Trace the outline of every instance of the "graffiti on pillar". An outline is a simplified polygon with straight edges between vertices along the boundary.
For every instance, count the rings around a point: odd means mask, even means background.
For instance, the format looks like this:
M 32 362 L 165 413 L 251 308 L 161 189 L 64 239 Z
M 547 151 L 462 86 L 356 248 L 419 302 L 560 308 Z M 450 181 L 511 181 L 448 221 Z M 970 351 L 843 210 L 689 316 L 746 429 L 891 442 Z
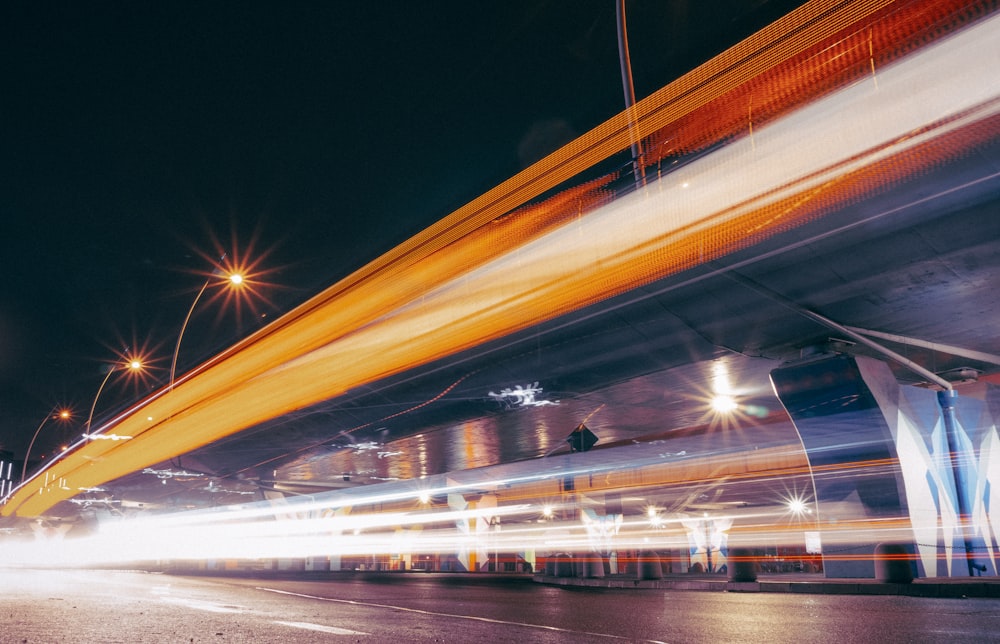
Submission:
M 587 530 L 588 540 L 591 550 L 605 556 L 610 554 L 614 548 L 614 538 L 618 533 L 623 521 L 623 514 L 616 514 L 598 515 L 593 509 L 585 508 L 581 510 L 581 521 Z
M 772 383 L 795 425 L 814 471 L 850 467 L 851 476 L 813 477 L 823 541 L 836 544 L 837 556 L 823 562 L 828 577 L 873 577 L 872 557 L 880 544 L 902 545 L 913 558 L 915 576 L 928 577 L 997 575 L 1000 543 L 1000 495 L 991 492 L 1000 486 L 1000 388 L 985 382 L 957 390 L 939 391 L 900 383 L 885 362 L 863 356 L 838 355 L 812 362 L 779 368 L 772 372 Z M 897 519 L 908 520 L 909 530 L 879 530 L 880 526 Z
M 690 565 L 696 570 L 698 565 L 704 572 L 714 572 L 723 570 L 728 561 L 728 530 L 732 527 L 733 521 L 728 518 L 696 517 L 686 517 L 681 519 L 681 523 L 686 530 L 689 544 Z
M 980 574 L 997 575 L 996 549 L 1000 544 L 1000 498 L 990 492 L 1000 486 L 1000 447 L 995 410 L 1000 410 L 1000 389 L 988 386 L 981 397 L 961 396 L 956 399 L 955 427 L 947 427 L 933 391 L 908 387 L 902 389 L 896 406 L 884 406 L 888 417 L 894 410 L 894 437 L 905 486 L 908 512 L 913 531 L 917 556 L 926 576 L 961 576 Z M 961 497 L 968 506 L 963 517 Z M 946 434 L 953 431 L 951 446 Z
M 470 570 L 472 555 L 471 544 L 474 536 L 471 529 L 471 524 L 476 519 L 470 519 L 464 516 L 455 520 L 455 526 L 461 536 L 459 548 L 455 554 L 456 563 L 465 571 Z M 469 504 L 463 495 L 455 493 L 448 493 L 448 505 L 451 510 L 461 512 L 469 508 Z

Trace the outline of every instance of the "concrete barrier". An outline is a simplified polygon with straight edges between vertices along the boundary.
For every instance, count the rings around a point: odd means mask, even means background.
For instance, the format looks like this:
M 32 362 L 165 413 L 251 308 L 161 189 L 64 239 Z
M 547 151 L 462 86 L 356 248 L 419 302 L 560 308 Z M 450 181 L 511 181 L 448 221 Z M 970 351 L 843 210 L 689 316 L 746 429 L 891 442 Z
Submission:
M 582 578 L 604 578 L 604 563 L 603 558 L 598 555 L 586 555 L 574 560 L 576 564 L 577 572 L 578 576 Z
M 554 557 L 554 576 L 559 577 L 574 577 L 574 567 L 573 560 L 567 555 L 558 555 Z
M 639 580 L 654 579 L 663 579 L 663 574 L 662 567 L 659 556 L 654 552 L 641 552 L 639 556 L 637 564 L 637 576 Z
M 752 582 L 757 580 L 757 561 L 753 550 L 749 548 L 738 547 L 736 548 L 730 548 L 728 552 L 728 577 L 729 581 L 738 582 Z

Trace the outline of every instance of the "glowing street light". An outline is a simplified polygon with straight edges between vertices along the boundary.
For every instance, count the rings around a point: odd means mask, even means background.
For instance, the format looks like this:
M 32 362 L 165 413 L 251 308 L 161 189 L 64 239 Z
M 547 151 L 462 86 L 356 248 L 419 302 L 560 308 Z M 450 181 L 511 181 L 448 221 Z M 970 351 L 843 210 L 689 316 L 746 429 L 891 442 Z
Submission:
M 786 504 L 788 512 L 794 515 L 799 516 L 812 513 L 812 511 L 809 507 L 804 499 L 799 498 L 791 498 L 787 500 Z
M 50 419 L 68 420 L 71 416 L 71 412 L 67 409 L 61 409 L 57 407 L 51 410 L 42 421 L 36 430 L 29 444 L 24 456 L 24 461 L 22 469 L 22 482 L 25 480 L 27 467 L 31 450 L 41 430 Z
M 169 377 L 168 391 L 172 390 L 174 384 L 177 360 L 182 339 L 189 321 L 198 302 L 210 284 L 214 281 L 215 277 L 220 275 L 225 278 L 221 283 L 225 284 L 230 287 L 239 287 L 244 284 L 245 278 L 241 272 L 235 271 L 228 272 L 216 271 L 213 276 L 206 280 L 194 299 L 188 311 L 180 330 L 172 359 Z
M 132 357 L 123 362 L 111 366 L 108 371 L 99 388 L 91 406 L 85 427 L 84 436 L 89 438 L 92 420 L 97 401 L 104 387 L 114 372 L 121 370 L 128 370 L 134 372 L 141 372 L 144 366 L 141 359 L 137 357 Z
M 735 399 L 731 396 L 722 394 L 717 394 L 712 398 L 711 403 L 712 409 L 718 413 L 723 414 L 728 414 L 737 410 L 739 406 Z

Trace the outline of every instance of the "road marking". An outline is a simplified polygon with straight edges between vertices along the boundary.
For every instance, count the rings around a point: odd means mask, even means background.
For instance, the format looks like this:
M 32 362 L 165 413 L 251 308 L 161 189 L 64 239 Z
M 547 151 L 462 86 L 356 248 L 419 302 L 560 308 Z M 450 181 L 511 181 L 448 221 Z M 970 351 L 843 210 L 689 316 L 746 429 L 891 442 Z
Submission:
M 551 626 L 509 621 L 476 616 L 445 613 L 391 605 L 325 597 L 264 587 L 254 587 L 258 590 L 285 595 L 336 603 L 388 609 L 431 616 L 477 621 L 495 624 L 526 627 L 550 631 L 585 635 L 618 640 L 627 640 L 636 641 L 631 638 L 601 633 L 574 630 Z M 664 644 L 666 643 L 655 640 L 637 640 L 654 644 Z
M 370 633 L 323 625 L 303 622 L 274 621 L 273 623 L 307 630 L 340 635 L 369 635 Z
M 228 605 L 222 605 L 211 602 L 189 598 L 179 597 L 161 597 L 160 600 L 166 603 L 176 604 L 187 608 L 216 613 L 239 613 L 246 612 L 244 608 L 238 606 Z

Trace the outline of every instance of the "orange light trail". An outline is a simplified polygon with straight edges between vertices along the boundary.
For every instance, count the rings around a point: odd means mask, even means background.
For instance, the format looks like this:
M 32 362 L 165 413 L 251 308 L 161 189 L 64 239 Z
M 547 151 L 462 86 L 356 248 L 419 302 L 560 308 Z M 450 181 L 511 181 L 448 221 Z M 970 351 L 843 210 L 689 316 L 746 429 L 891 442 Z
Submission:
M 742 248 L 833 211 L 951 159 L 968 148 L 992 140 L 1000 129 L 1000 100 L 990 67 L 981 62 L 983 48 L 996 41 L 997 19 L 990 18 L 880 70 L 878 88 L 850 84 L 804 105 L 790 96 L 780 117 L 753 127 L 753 133 L 662 176 L 642 190 L 609 203 L 602 179 L 577 187 L 535 207 L 511 211 L 631 145 L 634 125 L 642 138 L 650 137 L 744 83 L 794 62 L 816 64 L 816 49 L 872 20 L 899 20 L 897 13 L 881 14 L 888 5 L 924 8 L 928 3 L 842 3 L 816 0 L 636 105 L 632 119 L 623 113 L 550 155 L 183 377 L 168 391 L 158 392 L 115 421 L 113 431 L 129 441 L 89 441 L 46 470 L 46 484 L 34 479 L 16 490 L 0 509 L 2 515 L 37 516 L 78 492 L 182 454 L 277 417 L 335 397 L 351 389 L 434 361 L 592 304 Z M 916 96 L 912 76 L 927 81 Z M 953 13 L 968 3 L 950 3 Z

